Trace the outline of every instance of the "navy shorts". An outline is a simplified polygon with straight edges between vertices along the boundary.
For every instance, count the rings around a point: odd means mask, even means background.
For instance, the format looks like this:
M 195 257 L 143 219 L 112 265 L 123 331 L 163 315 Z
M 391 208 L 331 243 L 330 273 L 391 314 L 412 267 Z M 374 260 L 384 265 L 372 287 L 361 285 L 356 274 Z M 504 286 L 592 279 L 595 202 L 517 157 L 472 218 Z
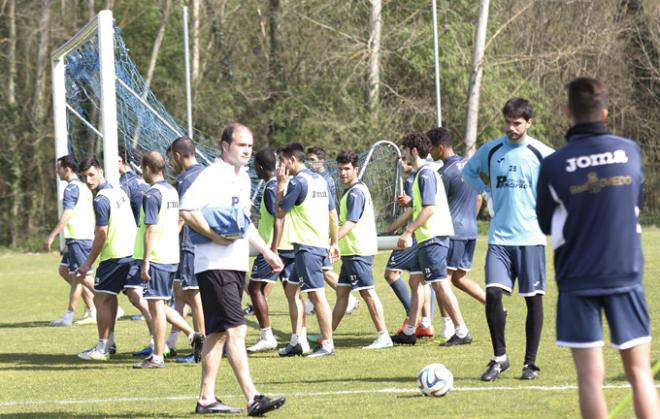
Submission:
M 447 255 L 449 239 L 445 237 L 435 237 L 418 244 L 418 250 L 415 258 L 412 263 L 411 274 L 422 274 L 426 283 L 431 283 L 448 279 L 447 266 Z
M 180 253 L 180 260 L 174 281 L 180 282 L 183 290 L 199 289 L 196 277 L 194 273 L 194 253 L 184 251 Z
M 124 257 L 126 258 L 109 259 L 102 261 L 99 265 L 96 271 L 96 275 L 94 287 L 95 292 L 116 295 L 123 289 L 130 269 L 133 264 L 133 260 L 132 257 Z
M 324 261 L 328 256 L 328 249 L 310 246 L 296 246 L 295 255 L 295 270 L 297 274 L 297 278 L 289 278 L 289 283 L 300 285 L 302 293 L 324 289 L 324 275 L 323 273 Z
M 224 332 L 228 329 L 241 326 L 246 324 L 241 301 L 244 286 L 245 272 L 237 271 L 208 270 L 196 274 L 200 289 L 200 293 L 205 324 L 205 330 L 207 335 Z
M 397 249 L 392 251 L 389 258 L 386 266 L 386 270 L 395 272 L 406 271 L 410 272 L 415 258 L 418 250 L 418 244 L 415 242 L 413 245 L 405 249 Z
M 140 271 L 142 266 L 142 259 L 133 259 L 133 261 L 128 272 L 126 280 L 124 285 L 124 289 L 135 288 L 143 289 L 146 287 L 146 283 L 142 279 L 140 275 Z
M 591 296 L 578 295 L 574 293 L 560 292 L 558 297 L 556 326 L 557 334 L 557 345 L 572 348 L 583 348 L 598 347 L 603 345 L 602 327 L 602 311 L 604 311 L 610 330 L 610 338 L 612 346 L 620 350 L 630 348 L 651 341 L 649 316 L 643 290 L 641 286 L 625 292 L 607 295 Z
M 467 272 L 471 269 L 476 245 L 476 239 L 464 240 L 458 240 L 450 239 L 447 257 L 447 269 L 452 271 L 461 270 Z
M 525 297 L 545 294 L 546 271 L 545 258 L 545 246 L 541 245 L 517 246 L 488 245 L 485 268 L 486 272 L 486 287 L 499 287 L 511 295 L 516 278 L 518 279 L 518 285 L 519 295 Z
M 60 265 L 67 266 L 70 274 L 76 273 L 79 267 L 83 265 L 92 248 L 92 240 L 76 240 L 68 239 L 66 242 L 66 251 L 63 255 Z M 90 276 L 93 272 L 93 266 L 88 273 Z
M 352 288 L 352 290 L 361 290 L 374 288 L 374 283 L 372 271 L 372 267 L 374 260 L 374 256 L 345 256 L 341 258 L 342 262 L 341 268 L 338 281 L 338 286 L 347 286 Z
M 145 286 L 143 298 L 147 300 L 170 300 L 172 297 L 173 284 L 176 270 L 172 269 L 163 269 L 163 267 L 158 264 L 150 263 L 149 270 L 149 274 L 151 278 L 149 281 L 143 282 Z
M 283 282 L 287 282 L 293 276 L 295 269 L 295 255 L 294 251 L 280 251 L 279 254 L 284 266 L 281 272 L 273 272 L 271 268 L 265 260 L 263 256 L 260 254 L 255 258 L 251 274 L 250 281 L 260 282 L 275 283 L 278 278 Z M 297 279 L 295 277 L 293 282 L 298 283 Z
M 329 255 L 327 251 L 326 254 L 323 260 L 322 266 L 322 270 L 324 271 L 328 271 L 333 270 L 333 265 L 329 257 Z

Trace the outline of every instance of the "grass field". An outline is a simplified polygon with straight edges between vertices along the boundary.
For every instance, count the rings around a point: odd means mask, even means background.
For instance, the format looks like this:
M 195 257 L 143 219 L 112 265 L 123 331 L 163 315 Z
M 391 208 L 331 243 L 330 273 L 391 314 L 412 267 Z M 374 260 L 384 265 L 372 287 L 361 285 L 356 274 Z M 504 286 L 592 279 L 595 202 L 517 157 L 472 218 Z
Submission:
M 524 300 L 516 296 L 504 300 L 508 310 L 507 339 L 512 368 L 493 384 L 478 381 L 491 355 L 490 341 L 482 306 L 457 291 L 465 318 L 474 338 L 473 345 L 455 348 L 442 348 L 429 341 L 413 347 L 400 347 L 374 352 L 360 349 L 373 340 L 375 332 L 364 305 L 345 318 L 335 336 L 338 356 L 316 360 L 280 358 L 273 352 L 250 358 L 252 374 L 261 392 L 287 396 L 286 405 L 270 417 L 455 417 L 579 417 L 574 371 L 569 350 L 557 348 L 554 343 L 556 289 L 552 270 L 549 262 L 544 331 L 538 361 L 541 371 L 541 378 L 533 382 L 519 381 L 524 349 Z M 0 415 L 8 417 L 191 417 L 199 384 L 200 366 L 169 363 L 164 370 L 132 370 L 131 365 L 137 360 L 129 353 L 144 346 L 148 338 L 144 324 L 124 318 L 116 326 L 118 354 L 108 363 L 92 363 L 79 360 L 75 354 L 96 343 L 96 329 L 93 325 L 64 328 L 48 328 L 48 321 L 60 316 L 65 308 L 68 289 L 57 275 L 58 255 L 19 254 L 7 252 L 0 256 Z M 660 287 L 655 285 L 660 274 L 660 229 L 648 229 L 644 234 L 647 297 L 655 335 L 660 322 Z M 453 370 L 456 389 L 443 398 L 423 398 L 416 390 L 415 380 L 418 369 L 432 362 L 443 363 Z M 390 331 L 397 329 L 404 317 L 402 308 L 382 277 L 387 254 L 377 256 L 374 273 Z M 610 409 L 629 392 L 616 351 L 606 346 L 606 395 Z M 275 289 L 270 299 L 273 326 L 279 341 L 284 344 L 290 335 L 285 300 L 279 289 Z M 244 401 L 228 364 L 224 360 L 218 378 L 218 395 L 227 403 L 244 406 Z M 486 240 L 479 239 L 472 277 L 482 284 Z M 248 342 L 252 343 L 258 335 L 256 320 L 251 316 Z M 130 314 L 136 313 L 124 296 L 119 303 Z M 660 359 L 660 344 L 653 342 L 653 359 Z M 315 317 L 308 319 L 310 334 L 318 329 Z M 178 348 L 187 353 L 187 345 L 181 337 Z M 632 417 L 630 406 L 621 417 Z M 553 259 L 548 249 L 548 262 Z

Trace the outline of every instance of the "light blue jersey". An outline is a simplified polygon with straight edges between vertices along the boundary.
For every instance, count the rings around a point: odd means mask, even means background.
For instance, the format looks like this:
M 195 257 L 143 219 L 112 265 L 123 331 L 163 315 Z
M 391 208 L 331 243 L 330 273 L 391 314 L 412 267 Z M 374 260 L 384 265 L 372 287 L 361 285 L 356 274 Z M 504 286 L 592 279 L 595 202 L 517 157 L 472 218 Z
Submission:
M 555 150 L 528 135 L 520 144 L 511 142 L 506 135 L 481 146 L 464 167 L 462 174 L 466 182 L 478 192 L 491 191 L 495 214 L 490 225 L 489 244 L 514 246 L 545 245 L 547 240 L 538 225 L 535 209 L 537 193 L 536 189 L 541 161 Z M 480 179 L 482 174 L 489 179 L 489 187 Z

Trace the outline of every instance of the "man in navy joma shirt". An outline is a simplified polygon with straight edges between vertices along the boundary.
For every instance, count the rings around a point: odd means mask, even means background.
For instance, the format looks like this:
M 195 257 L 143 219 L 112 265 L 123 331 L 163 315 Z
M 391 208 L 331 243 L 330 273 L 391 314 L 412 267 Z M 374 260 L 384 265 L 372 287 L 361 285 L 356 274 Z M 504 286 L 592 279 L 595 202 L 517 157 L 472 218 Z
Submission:
M 604 84 L 592 78 L 579 78 L 568 84 L 568 114 L 575 124 L 566 133 L 567 144 L 542 161 L 538 184 L 537 207 L 538 222 L 544 233 L 552 235 L 556 277 L 559 293 L 557 309 L 557 345 L 571 348 L 577 372 L 581 413 L 585 417 L 607 417 L 607 406 L 603 395 L 604 363 L 601 347 L 603 343 L 601 312 L 604 311 L 609 324 L 612 345 L 620 351 L 627 379 L 632 385 L 636 417 L 657 417 L 660 405 L 650 366 L 650 323 L 642 285 L 643 259 L 638 217 L 642 201 L 643 172 L 639 147 L 633 141 L 610 134 L 606 128 L 608 91 Z

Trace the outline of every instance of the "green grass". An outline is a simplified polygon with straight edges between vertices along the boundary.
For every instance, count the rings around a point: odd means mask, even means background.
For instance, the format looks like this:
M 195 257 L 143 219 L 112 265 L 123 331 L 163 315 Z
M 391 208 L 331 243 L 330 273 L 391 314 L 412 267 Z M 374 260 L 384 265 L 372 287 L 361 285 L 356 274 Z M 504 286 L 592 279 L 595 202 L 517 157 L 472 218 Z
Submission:
M 280 358 L 274 353 L 261 354 L 250 359 L 251 371 L 260 392 L 287 395 L 287 404 L 269 417 L 424 417 L 444 415 L 451 417 L 574 417 L 579 415 L 576 390 L 539 390 L 531 386 L 563 386 L 576 384 L 570 351 L 554 346 L 554 331 L 556 291 L 552 269 L 549 265 L 545 325 L 538 363 L 542 370 L 540 379 L 532 383 L 518 380 L 524 351 L 524 302 L 518 295 L 504 300 L 508 311 L 507 344 L 513 367 L 494 383 L 483 383 L 478 379 L 491 355 L 490 341 L 482 307 L 464 294 L 457 292 L 465 318 L 475 340 L 471 346 L 444 349 L 431 342 L 375 352 L 364 351 L 360 347 L 372 342 L 375 333 L 364 304 L 352 315 L 345 318 L 335 336 L 338 356 L 319 360 Z M 148 335 L 142 322 L 122 320 L 117 323 L 116 336 L 119 352 L 109 363 L 91 363 L 78 360 L 74 354 L 96 342 L 96 326 L 48 327 L 48 321 L 60 316 L 64 310 L 68 289 L 57 275 L 58 255 L 20 254 L 5 252 L 0 257 L 0 416 L 16 417 L 191 417 L 199 386 L 200 366 L 167 364 L 165 370 L 135 371 L 130 368 L 136 360 L 129 353 L 144 346 Z M 653 327 L 660 323 L 660 288 L 653 285 L 660 274 L 660 229 L 648 229 L 644 235 L 647 295 Z M 444 398 L 424 398 L 414 390 L 417 370 L 432 362 L 445 363 L 453 372 L 457 389 Z M 390 331 L 396 330 L 403 320 L 403 310 L 382 277 L 387 254 L 377 256 L 374 273 Z M 280 343 L 288 339 L 288 317 L 284 298 L 279 289 L 275 289 L 270 299 L 273 326 Z M 230 404 L 245 405 L 228 363 L 223 361 L 218 378 L 218 395 Z M 617 351 L 606 346 L 606 384 L 623 385 L 625 380 Z M 475 267 L 470 276 L 482 284 L 486 240 L 482 236 L 478 243 Z M 628 393 L 628 389 L 615 388 L 605 390 L 610 409 Z M 254 317 L 249 317 L 249 344 L 256 339 L 258 332 Z M 119 303 L 130 314 L 137 313 L 124 296 Z M 459 391 L 514 386 L 516 390 Z M 318 330 L 315 317 L 308 320 L 310 333 Z M 654 341 L 652 357 L 660 359 L 660 346 Z M 187 351 L 187 343 L 181 337 L 178 348 Z M 376 392 L 384 389 L 402 389 L 410 392 Z M 629 407 L 621 417 L 629 417 L 634 414 Z

